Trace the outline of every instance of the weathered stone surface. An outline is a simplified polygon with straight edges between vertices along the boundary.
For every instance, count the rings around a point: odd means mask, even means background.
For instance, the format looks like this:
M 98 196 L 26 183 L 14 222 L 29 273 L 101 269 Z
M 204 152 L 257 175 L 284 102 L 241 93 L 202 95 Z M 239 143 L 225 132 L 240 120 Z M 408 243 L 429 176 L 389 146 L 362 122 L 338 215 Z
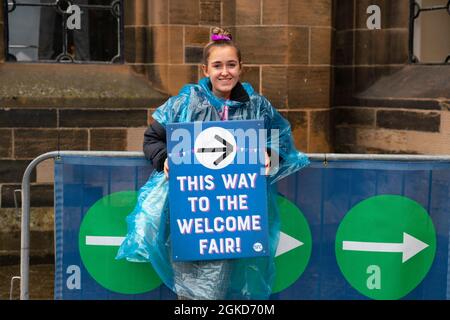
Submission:
M 145 73 L 146 78 L 153 87 L 154 88 L 162 92 L 168 92 L 168 70 L 169 66 L 167 65 L 144 65 Z M 155 106 L 155 104 L 152 105 Z M 150 104 L 149 107 L 151 106 Z
M 145 5 L 146 8 L 147 2 L 148 1 L 140 0 L 132 0 L 128 1 L 125 1 L 123 5 L 124 11 L 124 24 L 125 26 L 136 25 L 141 25 L 145 24 L 146 17 L 145 16 L 146 10 L 143 10 Z
M 128 63 L 155 63 L 159 64 L 176 63 L 183 63 L 183 26 L 172 26 L 160 25 L 158 26 L 144 26 L 130 27 L 125 29 L 127 41 L 125 43 L 125 58 Z
M 21 182 L 26 168 L 31 161 L 25 160 L 0 160 L 0 183 L 14 183 Z M 36 178 L 35 172 L 33 171 L 30 176 L 30 182 L 34 182 Z
M 236 2 L 236 14 L 235 25 L 259 25 L 261 21 L 261 2 L 253 0 L 240 0 Z
M 202 63 L 203 51 L 203 47 L 198 47 L 190 46 L 185 48 L 185 62 L 188 63 Z
M 29 300 L 54 300 L 54 265 L 50 262 L 55 259 L 50 259 L 46 263 L 48 264 L 37 264 L 33 263 L 35 259 L 32 256 L 30 260 L 29 285 Z M 10 299 L 10 282 L 12 277 L 20 275 L 20 260 L 11 265 L 0 265 L 0 300 L 6 300 Z M 16 300 L 20 299 L 20 286 L 17 280 L 15 281 L 11 299 Z
M 39 183 L 53 183 L 54 181 L 54 159 L 48 159 L 39 163 L 36 167 L 36 182 Z
M 334 86 L 333 91 L 333 103 L 332 101 L 333 106 L 346 106 L 353 105 L 353 95 L 354 91 L 353 87 L 354 83 L 354 75 L 353 68 L 349 67 L 333 67 L 333 82 Z
M 406 136 L 406 132 L 380 129 L 376 130 L 372 129 L 364 129 L 362 128 L 357 130 L 357 140 L 356 144 L 360 146 L 372 151 L 379 154 L 381 149 L 384 153 L 388 153 L 389 150 L 397 150 L 398 153 L 405 150 L 407 140 Z
M 127 141 L 127 134 L 126 129 L 90 129 L 90 150 L 107 151 L 126 151 Z
M 333 3 L 334 27 L 337 31 L 342 30 L 354 29 L 353 23 L 354 19 L 354 0 L 334 0 Z
M 330 133 L 330 110 L 324 111 L 311 111 L 310 116 L 310 132 L 308 148 L 308 152 L 313 153 L 327 153 L 332 152 L 331 138 Z
M 34 109 L 11 109 L 0 109 L 0 127 L 6 127 L 10 128 L 25 127 L 35 128 L 40 127 L 56 127 L 57 123 L 57 115 L 56 110 Z
M 260 90 L 260 67 L 247 66 L 243 66 L 243 71 L 240 78 L 242 82 L 249 82 L 258 93 Z
M 10 129 L 0 129 L 0 158 L 10 158 L 12 155 L 12 130 Z
M 59 138 L 59 150 L 88 150 L 88 135 L 87 130 L 75 130 L 39 129 L 33 129 L 31 130 L 16 130 L 14 142 L 15 156 L 19 158 L 27 158 L 31 159 L 47 152 L 58 150 L 58 136 Z
M 363 126 L 375 126 L 375 110 L 366 108 L 332 108 L 332 117 L 334 121 L 335 125 L 342 125 Z
M 4 62 L 5 58 L 5 53 L 4 55 L 5 50 L 4 43 L 4 37 L 0 37 L 0 62 Z M 3 21 L 0 21 L 0 34 L 3 35 L 4 33 L 4 25 Z M 0 7 L 2 7 L 1 4 Z
M 280 109 L 284 109 L 288 107 L 288 84 L 287 67 L 262 67 L 262 94 L 267 97 L 276 108 Z
M 124 22 L 125 26 L 145 25 L 160 24 L 168 24 L 168 0 L 128 0 L 124 2 Z
M 288 94 L 289 108 L 330 108 L 330 78 L 331 68 L 327 67 L 290 67 L 287 69 L 288 77 Z
M 360 28 L 367 29 L 367 19 L 370 15 L 367 12 L 367 8 L 371 5 L 377 5 L 380 7 L 381 19 L 381 29 L 396 28 L 402 28 L 407 29 L 409 25 L 409 0 L 399 0 L 395 1 L 387 0 L 359 0 L 355 1 L 356 9 L 355 15 L 356 19 L 356 28 Z
M 137 47 L 136 46 L 136 34 L 135 36 L 136 28 L 134 27 L 125 27 L 124 30 L 124 38 L 128 40 L 124 43 L 124 56 L 125 62 L 130 63 L 135 63 L 136 61 L 136 57 L 135 59 Z
M 137 74 L 128 65 L 85 65 L 81 68 L 76 64 L 21 64 L 7 63 L 0 65 L 0 105 L 15 108 L 31 109 L 40 108 L 97 108 L 101 107 L 114 108 L 144 108 L 154 103 L 158 103 L 165 100 L 167 96 L 155 90 L 145 78 Z
M 41 255 L 39 256 L 47 255 L 53 252 L 53 231 L 30 231 L 30 245 L 31 249 L 30 256 Z M 10 250 L 13 248 L 20 248 L 20 232 L 0 232 L 0 252 L 10 251 L 12 254 L 20 253 L 15 250 Z
M 334 41 L 335 45 L 334 50 L 334 55 L 333 57 L 335 65 L 353 65 L 354 63 L 353 59 L 354 55 L 354 49 L 353 51 L 354 45 L 354 30 L 348 31 L 335 31 L 335 37 Z
M 365 92 L 361 96 L 365 98 L 391 98 L 417 101 L 427 99 L 432 99 L 440 101 L 450 100 L 450 74 L 448 66 L 436 65 L 407 65 L 403 67 L 392 68 L 378 68 L 374 67 L 368 68 L 360 67 L 356 68 L 357 80 L 361 88 L 364 82 L 374 84 Z
M 147 37 L 147 41 L 149 41 L 150 45 L 147 49 L 153 51 L 151 55 L 154 59 L 145 61 L 143 62 L 150 63 L 164 64 L 169 62 L 169 27 L 165 26 L 153 26 L 147 30 L 151 33 L 151 37 Z
M 147 12 L 146 16 L 148 17 L 148 21 L 147 24 L 151 24 L 156 25 L 161 24 L 165 24 L 169 23 L 169 17 L 168 13 L 169 7 L 169 1 L 165 0 L 141 0 L 144 1 L 149 1 L 149 4 L 147 6 Z
M 200 0 L 200 19 L 199 23 L 205 25 L 220 25 L 221 23 L 221 2 L 216 0 L 212 0 L 208 1 L 204 0 Z
M 418 154 L 440 155 L 445 154 L 449 154 L 450 150 L 450 146 L 448 142 L 448 136 L 450 132 L 450 116 L 442 115 L 442 127 L 447 128 L 440 133 L 419 131 L 376 128 L 372 129 L 366 128 L 357 128 L 357 145 L 365 148 L 367 152 L 380 153 Z
M 60 126 L 68 128 L 79 127 L 89 128 L 90 127 L 137 127 L 146 126 L 146 110 L 84 110 L 66 109 L 60 111 Z
M 378 30 L 374 31 L 370 30 L 355 30 L 355 63 L 359 65 L 378 64 L 376 65 L 393 64 L 404 64 L 408 62 L 408 30 Z
M 244 63 L 251 64 L 283 64 L 287 62 L 287 53 L 289 44 L 287 43 L 288 36 L 286 27 L 268 27 L 265 26 L 261 27 L 235 27 L 235 38 L 242 51 L 242 59 Z M 256 33 L 262 36 L 255 36 Z
M 124 53 L 125 61 L 129 63 L 149 63 L 154 61 L 154 53 L 152 45 L 155 40 L 151 28 L 146 26 L 134 26 L 130 27 L 126 27 L 124 30 L 125 37 L 127 40 L 124 44 Z
M 169 53 L 169 63 L 179 64 L 183 63 L 183 40 L 184 36 L 183 31 L 183 27 L 181 26 L 170 26 L 169 29 L 168 39 L 169 43 L 168 49 Z
M 307 64 L 309 55 L 308 38 L 308 29 L 301 27 L 269 27 L 265 26 L 257 27 L 243 27 L 235 27 L 236 40 L 239 44 L 242 51 L 242 58 L 244 63 L 253 64 Z M 262 36 L 254 36 L 258 34 Z
M 377 113 L 377 126 L 381 128 L 387 128 L 401 130 L 427 131 L 430 132 L 439 132 L 440 126 L 440 114 L 436 112 L 423 112 L 401 111 L 391 110 L 387 111 L 383 110 L 379 110 Z
M 169 24 L 181 24 L 194 25 L 198 24 L 199 20 L 199 0 L 171 0 L 169 3 Z
M 405 109 L 432 110 L 446 110 L 445 105 L 445 100 L 437 99 L 420 99 L 420 100 L 405 98 L 394 98 L 387 96 L 392 92 L 390 88 L 390 90 L 386 90 L 384 97 L 378 97 L 374 98 L 369 96 L 365 98 L 366 93 L 358 95 L 355 101 L 355 105 L 366 107 L 381 108 L 400 109 L 404 108 Z M 372 87 L 368 89 L 369 91 Z
M 288 64 L 300 64 L 317 63 L 315 62 L 309 61 L 309 49 L 311 45 L 309 42 L 309 35 L 308 28 L 300 27 L 290 27 L 287 29 L 288 35 L 287 41 L 288 45 L 287 59 L 286 62 Z M 315 43 L 316 48 L 311 48 L 311 54 L 319 54 L 319 47 L 320 43 Z M 319 42 L 316 37 L 312 42 L 314 43 L 314 41 Z M 331 42 L 331 37 L 327 39 Z M 321 59 L 322 55 L 317 58 Z M 326 39 L 323 41 L 327 41 Z
M 199 26 L 186 26 L 185 29 L 185 45 L 188 46 L 192 45 L 193 46 L 205 46 L 210 40 L 210 29 L 209 27 Z
M 33 207 L 50 207 L 54 205 L 54 193 L 53 184 L 34 184 L 30 186 L 30 205 Z M 14 194 L 14 190 L 21 189 L 21 184 L 3 184 L 1 187 L 1 208 L 15 208 Z M 19 208 L 21 207 L 21 193 L 19 192 L 16 197 Z
M 333 146 L 338 150 L 342 150 L 340 149 L 342 145 L 354 145 L 356 142 L 356 131 L 357 129 L 353 127 L 338 127 L 334 129 L 334 135 Z
M 307 152 L 308 148 L 308 113 L 301 111 L 289 111 L 282 114 L 289 122 L 291 126 L 292 136 L 294 140 L 296 147 L 303 152 Z
M 222 26 L 229 27 L 231 27 L 235 25 L 236 17 L 236 0 L 225 0 L 225 2 L 223 2 L 222 9 Z M 234 34 L 236 33 L 232 32 L 234 36 Z
M 288 24 L 289 12 L 289 0 L 263 0 L 263 25 L 284 25 Z
M 126 150 L 129 151 L 143 151 L 143 145 L 144 133 L 146 129 L 147 128 L 131 128 L 127 129 L 127 145 Z
M 196 65 L 169 65 L 168 72 L 168 91 L 170 95 L 176 95 L 183 86 L 188 83 L 198 83 L 198 70 Z
M 311 44 L 310 42 L 311 51 L 310 64 L 322 64 L 331 65 L 331 55 L 332 57 L 331 47 L 332 37 L 331 39 L 332 28 L 311 28 Z
M 295 1 L 289 1 L 288 14 L 289 20 L 289 24 L 294 25 L 322 26 L 331 27 L 332 9 L 332 0 L 317 0 L 313 2 L 309 0 L 297 0 Z
M 370 67 L 362 66 L 356 66 L 354 70 L 354 85 L 355 93 L 362 93 L 363 96 L 365 96 L 364 91 L 379 81 L 383 80 L 382 79 L 394 74 L 403 68 L 402 67 L 394 66 L 368 66 Z M 387 89 L 383 94 L 384 97 L 389 96 L 393 93 L 391 89 Z M 408 88 L 408 92 L 409 90 L 412 88 Z

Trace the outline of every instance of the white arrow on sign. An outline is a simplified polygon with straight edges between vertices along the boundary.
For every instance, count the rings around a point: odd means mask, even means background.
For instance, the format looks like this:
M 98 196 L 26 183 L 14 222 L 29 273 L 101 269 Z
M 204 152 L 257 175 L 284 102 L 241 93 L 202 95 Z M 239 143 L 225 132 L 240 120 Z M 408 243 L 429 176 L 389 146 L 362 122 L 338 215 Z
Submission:
M 120 246 L 124 240 L 125 238 L 126 237 L 110 236 L 86 236 L 86 245 L 110 246 Z
M 196 137 L 194 145 L 195 156 L 199 163 L 205 167 L 214 170 L 221 169 L 232 163 L 236 155 L 237 151 L 236 139 L 232 133 L 226 129 L 221 127 L 210 127 L 203 131 Z
M 414 256 L 429 246 L 429 245 L 408 234 L 408 233 L 403 232 L 403 243 L 394 243 L 372 242 L 343 241 L 343 250 L 355 251 L 378 252 L 402 252 L 402 263 L 407 261 Z
M 279 256 L 285 253 L 303 245 L 304 243 L 282 232 L 280 232 L 280 236 L 278 246 L 276 252 L 275 257 Z

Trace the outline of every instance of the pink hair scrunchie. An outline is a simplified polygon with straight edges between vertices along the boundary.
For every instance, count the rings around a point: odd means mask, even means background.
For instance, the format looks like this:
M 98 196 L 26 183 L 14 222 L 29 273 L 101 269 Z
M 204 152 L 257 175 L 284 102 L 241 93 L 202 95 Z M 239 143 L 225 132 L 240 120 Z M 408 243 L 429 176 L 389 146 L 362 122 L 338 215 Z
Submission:
M 218 41 L 222 40 L 226 41 L 230 41 L 232 40 L 231 36 L 229 36 L 221 34 L 214 34 L 211 36 L 211 40 L 214 41 Z

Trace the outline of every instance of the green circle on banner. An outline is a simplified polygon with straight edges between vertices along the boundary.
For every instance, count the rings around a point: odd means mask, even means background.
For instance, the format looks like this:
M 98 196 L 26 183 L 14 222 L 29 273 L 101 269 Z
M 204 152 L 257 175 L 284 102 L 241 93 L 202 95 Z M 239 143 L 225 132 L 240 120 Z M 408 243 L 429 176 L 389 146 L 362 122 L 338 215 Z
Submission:
M 406 197 L 397 195 L 379 195 L 367 199 L 357 204 L 346 214 L 337 231 L 335 246 L 336 258 L 341 271 L 348 282 L 358 291 L 362 294 L 373 299 L 386 300 L 400 299 L 413 290 L 424 278 L 428 272 L 434 260 L 436 248 L 436 235 L 432 220 L 426 210 L 418 203 Z
M 272 289 L 272 293 L 277 293 L 284 290 L 296 282 L 304 271 L 307 265 L 311 255 L 312 245 L 312 241 L 311 232 L 307 221 L 303 214 L 297 206 L 284 197 L 278 195 L 277 201 L 280 217 L 280 238 L 275 257 L 276 274 L 274 284 Z
M 123 191 L 110 194 L 100 199 L 88 210 L 81 223 L 79 233 L 79 251 L 83 263 L 92 278 L 104 287 L 114 292 L 125 294 L 138 294 L 148 292 L 155 289 L 160 286 L 162 282 L 154 270 L 150 263 L 138 263 L 115 259 L 119 247 L 127 233 L 126 216 L 131 213 L 135 206 L 137 199 L 137 192 L 133 191 Z

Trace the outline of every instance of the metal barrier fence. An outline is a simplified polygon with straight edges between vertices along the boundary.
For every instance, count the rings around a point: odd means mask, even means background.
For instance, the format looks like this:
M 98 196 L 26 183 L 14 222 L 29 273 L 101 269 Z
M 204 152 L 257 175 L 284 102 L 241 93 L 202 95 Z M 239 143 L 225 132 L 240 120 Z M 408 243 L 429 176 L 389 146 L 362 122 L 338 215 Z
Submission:
M 43 154 L 34 159 L 28 166 L 25 171 L 22 182 L 22 209 L 21 232 L 21 253 L 20 276 L 20 299 L 29 299 L 29 265 L 30 243 L 30 175 L 37 165 L 43 161 L 52 158 L 56 160 L 66 156 L 89 157 L 104 157 L 106 162 L 108 158 L 144 157 L 142 152 L 119 152 L 87 151 L 55 151 Z M 430 161 L 434 163 L 439 163 L 441 162 L 450 163 L 450 156 L 446 155 L 439 156 L 417 155 L 378 155 L 356 154 L 307 154 L 311 160 L 321 164 L 325 168 L 333 161 L 346 161 L 359 160 L 368 162 L 373 161 L 419 162 L 426 161 Z M 345 241 L 349 246 L 357 244 Z M 286 186 L 282 187 L 287 190 Z

